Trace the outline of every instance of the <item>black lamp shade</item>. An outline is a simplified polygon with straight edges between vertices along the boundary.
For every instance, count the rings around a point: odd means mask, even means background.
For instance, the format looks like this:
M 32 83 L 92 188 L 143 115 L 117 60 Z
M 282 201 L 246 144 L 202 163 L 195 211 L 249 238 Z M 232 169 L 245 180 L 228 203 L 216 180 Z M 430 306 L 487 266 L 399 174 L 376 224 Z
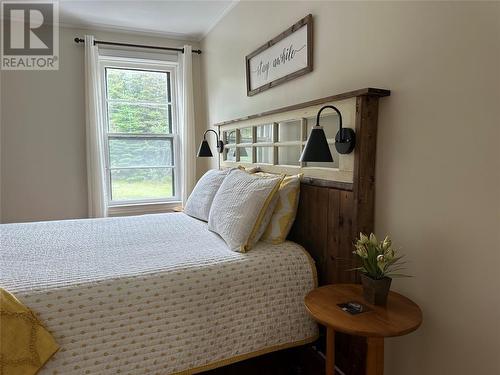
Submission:
M 207 140 L 204 139 L 201 143 L 198 152 L 198 157 L 212 157 L 213 155 L 210 148 L 208 143 Z
M 327 140 L 324 130 L 321 126 L 314 126 L 312 129 L 301 156 L 299 160 L 301 162 L 332 162 L 333 160 Z

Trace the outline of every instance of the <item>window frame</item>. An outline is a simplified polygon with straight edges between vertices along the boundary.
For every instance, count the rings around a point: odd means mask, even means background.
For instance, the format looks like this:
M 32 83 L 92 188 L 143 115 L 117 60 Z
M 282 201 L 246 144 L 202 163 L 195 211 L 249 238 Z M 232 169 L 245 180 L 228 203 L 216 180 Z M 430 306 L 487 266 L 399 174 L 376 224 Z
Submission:
M 335 170 L 339 171 L 339 163 L 340 155 L 336 155 L 336 163 L 330 166 L 323 165 L 319 166 L 306 162 L 300 162 L 297 156 L 297 164 L 283 163 L 279 158 L 279 154 L 280 148 L 300 147 L 300 153 L 302 153 L 308 138 L 310 131 L 307 127 L 315 125 L 315 117 L 309 116 L 305 117 L 289 118 L 277 121 L 263 122 L 255 122 L 251 124 L 245 124 L 238 126 L 223 127 L 220 129 L 224 143 L 224 151 L 221 156 L 222 163 L 253 164 L 264 166 L 271 166 L 287 168 L 302 168 Z M 293 123 L 299 124 L 299 131 L 298 138 L 294 140 L 284 140 L 279 139 L 279 131 L 281 127 L 289 126 Z M 257 148 L 269 148 L 271 151 L 271 163 L 258 161 L 257 152 Z M 257 135 L 257 129 L 263 126 L 270 126 L 271 133 L 268 137 L 270 141 L 259 141 Z M 242 142 L 241 130 L 250 128 L 252 136 L 250 142 Z M 250 157 L 250 161 L 241 160 L 241 148 L 251 149 Z M 229 144 L 228 134 L 235 132 L 235 142 Z M 326 138 L 329 146 L 335 145 L 335 138 Z M 327 114 L 320 117 L 325 118 L 331 117 L 338 118 L 337 114 Z M 235 150 L 234 155 L 231 159 L 227 158 L 230 150 Z
M 128 207 L 136 207 L 135 211 L 142 206 L 149 211 L 155 211 L 157 206 L 177 206 L 181 200 L 181 188 L 182 172 L 180 168 L 180 150 L 179 105 L 178 94 L 181 90 L 179 86 L 179 64 L 174 61 L 152 60 L 137 58 L 106 56 L 99 56 L 99 70 L 101 85 L 102 135 L 102 143 L 105 168 L 106 203 L 110 211 Z M 109 115 L 107 105 L 107 81 L 106 72 L 107 68 L 116 69 L 148 71 L 170 73 L 170 102 L 165 103 L 171 107 L 171 134 L 165 134 L 109 133 Z M 174 195 L 170 197 L 120 200 L 112 200 L 112 191 L 111 170 L 120 168 L 112 168 L 110 164 L 110 155 L 109 140 L 114 138 L 127 137 L 140 139 L 145 138 L 172 139 L 173 151 L 173 167 L 152 167 L 169 169 L 173 170 L 173 189 Z

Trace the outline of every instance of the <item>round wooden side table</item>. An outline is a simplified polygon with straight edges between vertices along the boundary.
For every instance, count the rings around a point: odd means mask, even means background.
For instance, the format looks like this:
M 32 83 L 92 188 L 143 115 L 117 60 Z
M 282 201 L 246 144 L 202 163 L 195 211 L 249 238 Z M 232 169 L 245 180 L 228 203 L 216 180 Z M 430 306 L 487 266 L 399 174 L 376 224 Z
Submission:
M 335 362 L 334 357 L 334 345 L 335 331 L 341 332 L 352 335 L 363 336 L 367 338 L 366 375 L 382 375 L 384 370 L 384 337 L 391 337 L 405 335 L 417 329 L 422 321 L 422 313 L 418 305 L 402 295 L 395 292 L 390 292 L 386 306 L 380 306 L 372 305 L 364 301 L 362 294 L 362 286 L 354 284 L 337 284 L 319 287 L 310 292 L 305 298 L 306 309 L 317 322 L 327 327 L 326 370 L 326 375 L 334 375 Z M 338 305 L 349 302 L 358 302 L 366 307 L 368 311 L 355 315 L 344 311 Z

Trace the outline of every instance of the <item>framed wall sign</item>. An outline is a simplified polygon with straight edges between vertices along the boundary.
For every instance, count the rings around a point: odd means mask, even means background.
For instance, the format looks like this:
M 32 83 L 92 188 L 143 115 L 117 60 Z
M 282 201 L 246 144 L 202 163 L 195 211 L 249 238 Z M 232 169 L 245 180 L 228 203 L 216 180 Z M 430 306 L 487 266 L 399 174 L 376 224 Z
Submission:
M 252 96 L 277 85 L 305 74 L 312 71 L 313 67 L 313 19 L 311 13 L 283 32 L 263 45 L 252 53 L 246 56 L 246 66 L 247 96 Z

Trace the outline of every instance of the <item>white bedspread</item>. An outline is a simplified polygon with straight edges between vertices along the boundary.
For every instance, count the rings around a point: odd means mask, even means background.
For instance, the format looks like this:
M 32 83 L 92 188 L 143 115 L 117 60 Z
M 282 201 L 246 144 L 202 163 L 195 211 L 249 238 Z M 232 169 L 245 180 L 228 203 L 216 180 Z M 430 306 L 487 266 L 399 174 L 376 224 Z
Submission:
M 266 352 L 311 341 L 317 336 L 317 325 L 308 317 L 303 304 L 304 296 L 315 286 L 315 273 L 308 255 L 299 245 L 289 242 L 277 246 L 260 243 L 247 254 L 231 252 L 220 237 L 208 230 L 206 224 L 181 213 L 131 217 L 0 225 L 0 286 L 11 292 L 29 307 L 35 311 L 53 334 L 61 349 L 46 365 L 40 374 L 150 374 L 193 373 Z

